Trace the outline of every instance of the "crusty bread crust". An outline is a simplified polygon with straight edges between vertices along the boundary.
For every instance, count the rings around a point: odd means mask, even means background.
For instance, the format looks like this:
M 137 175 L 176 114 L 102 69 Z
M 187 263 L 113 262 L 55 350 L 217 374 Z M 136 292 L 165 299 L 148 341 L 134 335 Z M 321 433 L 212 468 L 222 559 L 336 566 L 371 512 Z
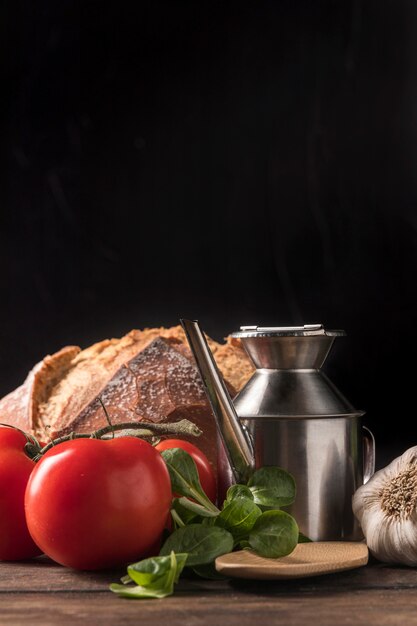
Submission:
M 105 339 L 83 350 L 76 346 L 69 346 L 52 355 L 47 356 L 30 371 L 23 385 L 0 400 L 0 422 L 9 423 L 29 432 L 45 442 L 73 431 L 82 433 L 91 432 L 106 425 L 109 418 L 114 425 L 123 421 L 146 420 L 160 422 L 171 422 L 186 417 L 196 423 L 204 432 L 198 443 L 215 466 L 216 460 L 216 427 L 200 376 L 181 325 L 169 328 L 147 328 L 143 330 L 134 329 L 121 338 Z M 235 395 L 252 375 L 254 368 L 238 340 L 229 337 L 223 345 L 207 337 L 208 342 L 231 395 Z
M 10 423 L 34 435 L 37 428 L 38 418 L 38 409 L 40 404 L 47 401 L 50 394 L 59 380 L 64 378 L 74 359 L 81 349 L 76 346 L 67 346 L 52 355 L 48 355 L 41 361 L 35 365 L 29 373 L 23 384 L 0 400 L 0 422 Z

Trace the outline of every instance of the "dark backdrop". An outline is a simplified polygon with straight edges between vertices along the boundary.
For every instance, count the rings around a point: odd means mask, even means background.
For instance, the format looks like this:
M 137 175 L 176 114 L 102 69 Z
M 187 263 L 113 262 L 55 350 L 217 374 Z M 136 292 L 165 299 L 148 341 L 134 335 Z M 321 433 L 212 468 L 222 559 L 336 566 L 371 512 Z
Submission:
M 69 343 L 82 346 L 144 326 L 175 325 L 180 316 L 198 318 L 207 332 L 218 340 L 242 324 L 282 325 L 323 322 L 328 328 L 343 328 L 348 336 L 337 340 L 325 368 L 330 377 L 357 408 L 366 410 L 366 421 L 380 442 L 416 444 L 415 391 L 417 228 L 417 3 L 412 0 L 288 0 L 226 1 L 70 2 L 9 0 L 2 5 L 2 158 L 0 245 L 0 394 L 15 388 L 37 360 Z

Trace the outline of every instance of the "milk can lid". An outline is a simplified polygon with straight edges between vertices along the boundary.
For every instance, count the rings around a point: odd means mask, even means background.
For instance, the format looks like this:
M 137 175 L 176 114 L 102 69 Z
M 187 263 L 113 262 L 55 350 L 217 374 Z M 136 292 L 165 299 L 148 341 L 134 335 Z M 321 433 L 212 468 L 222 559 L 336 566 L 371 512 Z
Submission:
M 266 326 L 249 325 L 241 326 L 239 331 L 232 333 L 232 337 L 238 338 L 261 337 L 272 337 L 276 336 L 301 337 L 307 337 L 320 335 L 332 337 L 347 335 L 344 330 L 326 330 L 322 324 L 306 324 L 302 326 L 278 326 L 274 327 Z

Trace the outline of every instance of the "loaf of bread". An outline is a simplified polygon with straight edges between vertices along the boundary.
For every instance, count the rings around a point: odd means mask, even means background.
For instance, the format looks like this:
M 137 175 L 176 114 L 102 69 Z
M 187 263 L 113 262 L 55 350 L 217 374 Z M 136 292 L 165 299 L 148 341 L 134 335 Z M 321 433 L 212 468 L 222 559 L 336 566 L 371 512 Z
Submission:
M 198 370 L 181 326 L 169 328 L 149 328 L 142 330 L 133 330 L 121 338 L 104 340 L 85 349 L 75 346 L 68 346 L 46 357 L 32 368 L 23 384 L 0 400 L 0 422 L 14 425 L 34 435 L 43 442 L 74 432 L 89 433 L 108 424 L 103 405 L 112 424 L 131 421 L 171 422 L 186 418 L 195 423 L 204 433 L 197 439 L 188 437 L 205 452 L 216 468 L 216 426 Z M 222 344 L 206 337 L 232 397 L 240 390 L 253 373 L 254 368 L 238 340 L 229 337 Z

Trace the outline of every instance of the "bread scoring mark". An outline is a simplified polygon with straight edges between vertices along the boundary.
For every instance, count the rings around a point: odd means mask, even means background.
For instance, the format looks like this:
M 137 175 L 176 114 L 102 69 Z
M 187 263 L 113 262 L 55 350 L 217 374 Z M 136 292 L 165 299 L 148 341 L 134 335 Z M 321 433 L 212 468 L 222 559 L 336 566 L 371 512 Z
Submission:
M 196 366 L 188 359 L 177 351 L 173 342 L 164 338 L 156 338 L 147 346 L 127 363 L 122 365 L 96 397 L 78 416 L 73 426 L 82 430 L 95 427 L 104 420 L 103 410 L 98 399 L 100 397 L 113 424 L 135 418 L 139 421 L 143 419 L 157 422 L 162 421 L 180 405 L 207 405 L 206 395 Z

